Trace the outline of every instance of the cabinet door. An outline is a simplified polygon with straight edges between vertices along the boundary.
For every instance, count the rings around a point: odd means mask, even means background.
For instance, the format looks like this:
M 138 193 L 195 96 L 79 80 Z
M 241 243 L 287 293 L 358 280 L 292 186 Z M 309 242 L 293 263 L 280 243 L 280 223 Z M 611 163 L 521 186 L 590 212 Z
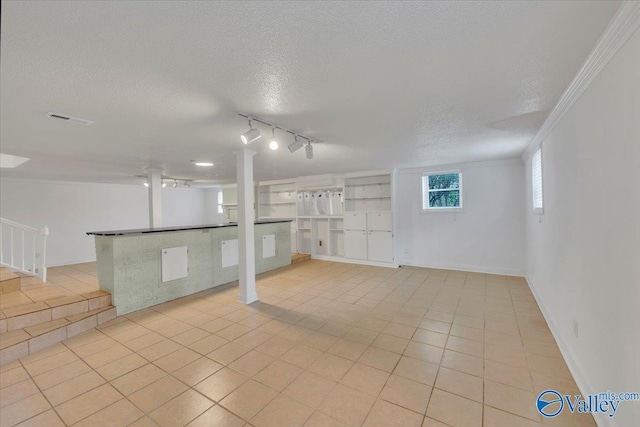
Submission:
M 345 257 L 347 258 L 354 259 L 367 260 L 367 231 L 351 230 L 344 230 L 344 237 Z
M 368 252 L 368 260 L 380 262 L 393 262 L 393 242 L 392 233 L 389 231 L 368 231 L 368 238 L 367 246 Z
M 392 231 L 392 214 L 389 212 L 383 212 L 379 213 L 367 213 L 367 219 L 368 229 L 372 231 Z
M 347 212 L 344 216 L 344 230 L 366 230 L 366 213 L 361 213 Z

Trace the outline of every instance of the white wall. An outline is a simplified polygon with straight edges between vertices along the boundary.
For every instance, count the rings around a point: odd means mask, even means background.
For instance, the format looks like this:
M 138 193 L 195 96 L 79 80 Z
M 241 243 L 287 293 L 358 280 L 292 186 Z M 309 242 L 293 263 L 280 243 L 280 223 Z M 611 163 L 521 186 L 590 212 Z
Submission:
M 636 31 L 601 72 L 542 143 L 544 214 L 540 216 L 531 213 L 530 159 L 527 159 L 527 277 L 546 318 L 583 393 L 640 391 L 640 222 L 640 32 Z M 640 415 L 640 404 L 636 402 L 622 402 L 615 418 L 600 417 L 599 425 L 637 426 Z M 578 322 L 578 337 L 573 333 L 574 321 Z
M 89 231 L 141 228 L 148 228 L 148 193 L 146 188 L 139 186 L 62 182 L 50 182 L 7 179 L 3 178 L 0 184 L 0 216 L 35 227 L 40 227 L 46 224 L 51 231 L 47 241 L 47 262 L 49 266 L 62 265 L 95 260 L 94 237 L 84 234 Z M 163 226 L 186 225 L 194 225 L 219 221 L 215 212 L 215 206 L 209 206 L 206 194 L 215 190 L 172 188 L 168 187 L 162 190 Z
M 524 268 L 524 223 L 525 201 L 523 192 L 524 184 L 523 162 L 519 160 L 473 163 L 440 167 L 405 169 L 398 171 L 396 186 L 397 228 L 396 242 L 397 254 L 401 264 L 428 267 L 487 272 L 501 274 L 522 275 Z M 462 170 L 463 201 L 464 213 L 422 213 L 421 208 L 421 195 L 420 182 L 422 173 L 449 170 Z

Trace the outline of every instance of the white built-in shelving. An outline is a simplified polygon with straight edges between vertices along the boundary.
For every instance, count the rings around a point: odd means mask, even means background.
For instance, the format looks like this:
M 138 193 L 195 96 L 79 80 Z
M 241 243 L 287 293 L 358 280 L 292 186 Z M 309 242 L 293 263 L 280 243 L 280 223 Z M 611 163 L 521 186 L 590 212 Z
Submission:
M 312 258 L 339 261 L 394 266 L 393 245 L 393 173 L 389 171 L 379 172 L 346 174 L 342 176 L 328 175 L 301 178 L 297 180 L 263 182 L 258 185 L 256 202 L 259 218 L 292 218 L 292 252 L 312 254 Z

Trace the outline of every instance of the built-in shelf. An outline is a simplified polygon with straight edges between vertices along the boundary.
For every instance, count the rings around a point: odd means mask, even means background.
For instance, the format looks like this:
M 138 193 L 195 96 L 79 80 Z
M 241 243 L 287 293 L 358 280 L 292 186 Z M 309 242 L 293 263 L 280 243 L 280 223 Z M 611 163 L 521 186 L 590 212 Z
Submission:
M 378 200 L 389 199 L 392 197 L 388 196 L 383 196 L 385 197 L 347 197 L 346 200 Z
M 345 187 L 360 187 L 373 186 L 390 185 L 390 182 L 381 182 L 379 183 L 374 183 L 356 184 L 346 184 Z
M 316 215 L 300 216 L 299 214 L 298 218 L 303 219 L 331 219 L 338 218 L 340 219 L 344 216 L 342 215 Z
M 266 203 L 261 203 L 259 204 L 265 206 L 272 205 L 294 205 L 297 203 L 293 202 L 270 202 Z

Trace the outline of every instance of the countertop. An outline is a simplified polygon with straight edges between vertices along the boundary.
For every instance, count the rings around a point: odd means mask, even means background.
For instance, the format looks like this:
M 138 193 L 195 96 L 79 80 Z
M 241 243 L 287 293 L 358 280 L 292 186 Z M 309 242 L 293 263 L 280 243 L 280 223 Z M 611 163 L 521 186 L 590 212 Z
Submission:
M 95 231 L 87 232 L 86 235 L 109 236 L 119 236 L 133 234 L 141 234 L 154 233 L 169 232 L 190 230 L 207 229 L 216 228 L 235 227 L 239 224 L 236 223 L 224 223 L 220 224 L 212 224 L 189 226 L 163 227 L 157 228 L 151 228 L 105 231 Z M 276 223 L 291 222 L 291 219 L 271 219 L 269 220 L 261 220 L 253 222 L 255 225 Z

